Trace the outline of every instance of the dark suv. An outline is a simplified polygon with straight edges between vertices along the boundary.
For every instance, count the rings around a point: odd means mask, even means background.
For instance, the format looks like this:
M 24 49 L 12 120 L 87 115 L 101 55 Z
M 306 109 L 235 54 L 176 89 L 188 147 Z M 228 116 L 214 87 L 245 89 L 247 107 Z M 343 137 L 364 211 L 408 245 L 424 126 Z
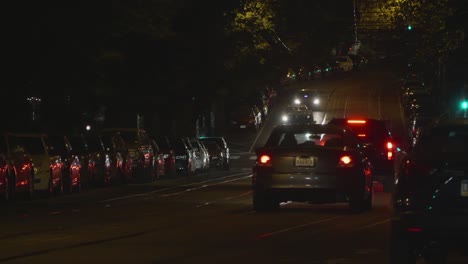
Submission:
M 214 137 L 201 137 L 198 139 L 204 142 L 208 141 L 212 141 L 216 142 L 221 149 L 223 154 L 223 159 L 222 166 L 225 170 L 229 170 L 230 166 L 230 159 L 229 148 L 224 138 L 222 137 L 218 137 L 212 136 Z
M 329 124 L 344 126 L 349 127 L 360 139 L 363 144 L 365 144 L 368 149 L 372 149 L 373 155 L 372 153 L 371 161 L 373 162 L 376 173 L 387 175 L 393 175 L 396 144 L 384 120 L 365 118 L 354 119 L 344 118 L 334 118 L 329 121 Z
M 439 122 L 423 131 L 420 138 L 412 149 L 402 160 L 396 174 L 395 185 L 395 191 L 393 196 L 394 214 L 392 221 L 390 251 L 390 263 L 416 263 L 418 256 L 422 255 L 428 263 L 444 263 L 449 249 L 459 249 L 465 253 L 468 249 L 468 197 L 468 119 L 453 119 Z

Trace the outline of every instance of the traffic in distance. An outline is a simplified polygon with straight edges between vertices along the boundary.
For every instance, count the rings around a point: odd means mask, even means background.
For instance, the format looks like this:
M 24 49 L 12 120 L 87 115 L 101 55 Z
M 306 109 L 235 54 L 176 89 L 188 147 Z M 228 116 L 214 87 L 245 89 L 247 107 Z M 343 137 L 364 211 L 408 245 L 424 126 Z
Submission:
M 366 214 L 374 208 L 375 183 L 383 179 L 392 194 L 391 205 L 394 209 L 391 221 L 389 259 L 390 263 L 418 263 L 422 258 L 428 263 L 444 263 L 452 249 L 467 253 L 468 219 L 468 121 L 463 115 L 447 116 L 431 107 L 433 100 L 431 92 L 423 83 L 413 79 L 405 79 L 398 93 L 407 129 L 405 137 L 395 137 L 388 120 L 371 116 L 337 116 L 317 118 L 317 114 L 330 113 L 328 102 L 331 92 L 324 93 L 314 88 L 314 83 L 307 83 L 308 88 L 286 88 L 282 90 L 283 100 L 278 100 L 272 91 L 264 101 L 264 105 L 240 104 L 229 113 L 229 130 L 223 135 L 193 137 L 181 136 L 158 136 L 140 128 L 105 128 L 93 133 L 65 134 L 3 131 L 0 143 L 0 194 L 4 201 L 31 200 L 41 197 L 56 197 L 66 193 L 77 195 L 87 189 L 135 184 L 151 184 L 163 179 L 188 178 L 216 171 L 222 172 L 232 169 L 232 153 L 229 144 L 232 135 L 260 136 L 265 138 L 264 144 L 256 145 L 251 154 L 256 156 L 251 162 L 251 209 L 258 213 L 281 211 L 284 204 L 295 202 L 314 204 L 347 204 L 352 214 Z

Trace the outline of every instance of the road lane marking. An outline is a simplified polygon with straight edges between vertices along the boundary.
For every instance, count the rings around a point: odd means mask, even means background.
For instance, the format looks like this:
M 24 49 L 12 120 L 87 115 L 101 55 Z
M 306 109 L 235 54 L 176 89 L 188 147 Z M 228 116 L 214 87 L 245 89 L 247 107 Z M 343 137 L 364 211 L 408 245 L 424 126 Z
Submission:
M 264 128 L 265 128 L 266 124 L 264 124 L 261 128 L 259 132 L 257 133 L 256 137 L 249 150 L 250 154 L 252 152 L 255 147 L 256 144 L 259 138 L 262 133 Z
M 362 230 L 374 227 L 375 226 L 383 224 L 390 222 L 390 220 L 392 219 L 388 218 L 382 221 L 376 222 L 372 224 L 366 225 L 355 229 L 358 230 Z
M 159 195 L 161 197 L 166 197 L 173 196 L 201 189 L 208 187 L 219 185 L 227 183 L 245 179 L 248 178 L 250 178 L 254 175 L 247 175 L 249 176 L 237 178 L 232 180 L 228 180 L 216 183 L 209 185 L 206 184 L 198 187 L 186 189 L 187 190 L 172 193 Z
M 262 234 L 256 237 L 256 240 L 259 240 L 267 238 L 272 236 L 275 235 L 291 231 L 309 226 L 320 223 L 331 221 L 337 219 L 345 217 L 343 216 L 334 216 L 336 217 L 327 218 L 318 220 L 295 226 L 288 228 L 283 229 L 267 233 Z
M 346 114 L 348 105 L 348 95 L 345 100 L 344 110 L 343 117 L 344 118 L 346 118 Z
M 112 198 L 99 201 L 99 203 L 104 203 L 114 201 L 122 200 L 131 198 L 144 196 L 147 195 L 175 189 L 180 188 L 201 184 L 218 180 L 230 178 L 242 175 L 245 175 L 249 172 L 241 172 L 243 173 L 239 173 L 222 177 L 194 183 L 183 185 L 179 185 L 171 187 L 156 190 L 148 192 L 130 195 Z
M 215 203 L 220 201 L 231 200 L 237 198 L 246 196 L 252 193 L 252 191 L 248 191 L 234 196 L 227 197 L 215 200 L 206 202 L 205 203 L 196 205 L 195 207 L 198 208 L 205 206 L 211 205 Z

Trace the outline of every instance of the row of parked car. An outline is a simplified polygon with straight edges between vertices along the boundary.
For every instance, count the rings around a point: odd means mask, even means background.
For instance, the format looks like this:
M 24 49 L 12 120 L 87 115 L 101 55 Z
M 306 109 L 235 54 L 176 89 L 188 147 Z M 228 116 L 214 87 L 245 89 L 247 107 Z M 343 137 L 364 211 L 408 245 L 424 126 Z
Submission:
M 150 182 L 162 177 L 172 177 L 179 174 L 188 176 L 213 168 L 229 170 L 229 149 L 223 137 L 208 137 L 200 138 L 178 137 L 151 137 L 144 129 L 130 128 L 112 128 L 102 130 L 98 133 L 68 135 L 49 133 L 18 133 L 6 132 L 1 134 L 0 147 L 0 197 L 6 200 L 12 200 L 19 196 L 31 199 L 37 194 L 52 195 L 66 193 L 78 192 L 83 188 L 135 182 L 139 183 Z

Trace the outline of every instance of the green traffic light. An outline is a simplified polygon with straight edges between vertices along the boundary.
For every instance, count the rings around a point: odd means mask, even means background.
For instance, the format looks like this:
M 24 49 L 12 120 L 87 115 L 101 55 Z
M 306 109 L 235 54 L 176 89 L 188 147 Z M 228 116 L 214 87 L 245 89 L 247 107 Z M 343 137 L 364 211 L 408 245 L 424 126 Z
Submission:
M 468 110 L 468 102 L 466 101 L 462 101 L 460 105 L 462 109 L 466 110 L 467 108 Z
M 408 25 L 407 28 L 408 30 L 412 30 L 412 26 L 410 25 Z

